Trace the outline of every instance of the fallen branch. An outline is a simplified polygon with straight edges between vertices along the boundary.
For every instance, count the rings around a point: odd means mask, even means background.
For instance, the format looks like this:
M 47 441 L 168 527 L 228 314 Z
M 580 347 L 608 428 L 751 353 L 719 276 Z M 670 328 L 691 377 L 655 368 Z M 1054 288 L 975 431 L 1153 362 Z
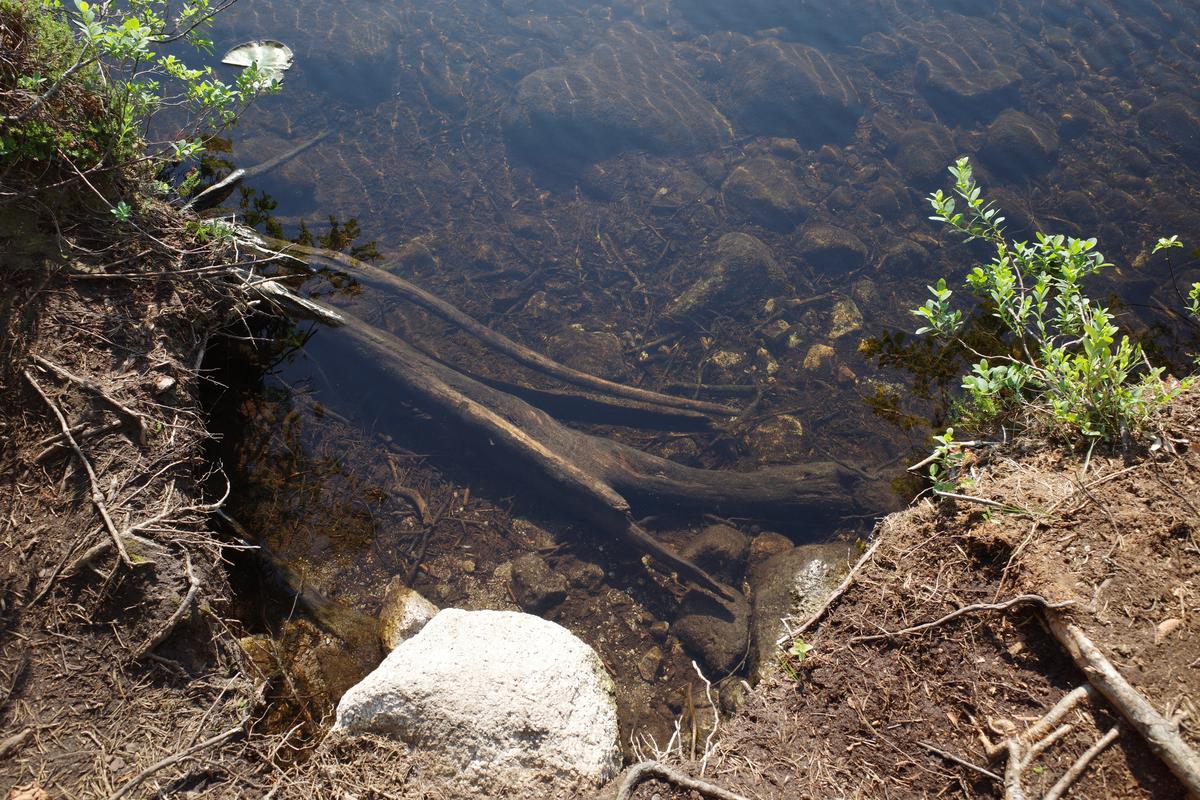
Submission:
M 1072 606 L 1076 603 L 1070 600 L 1053 603 L 1038 594 L 1022 594 L 1000 603 L 980 603 L 964 606 L 933 621 L 892 632 L 853 637 L 847 641 L 850 644 L 891 639 L 924 631 L 939 626 L 965 614 L 983 611 L 1002 611 L 1017 605 L 1030 603 L 1039 605 L 1047 609 L 1058 609 Z
M 58 407 L 50 398 L 27 369 L 22 371 L 27 381 L 48 406 L 58 421 L 64 436 L 83 466 L 89 481 L 91 501 L 99 513 L 123 563 L 131 569 L 134 565 L 121 539 L 121 535 L 109 512 L 94 469 L 71 432 L 70 427 L 65 417 Z
M 1098 740 L 1082 754 L 1078 757 L 1072 766 L 1043 797 L 1043 800 L 1060 800 L 1071 786 L 1076 782 L 1093 760 L 1119 736 L 1119 726 L 1113 726 Z
M 954 763 L 967 768 L 1000 784 L 1003 780 L 1001 776 L 987 769 L 952 754 L 924 741 L 918 741 L 917 744 L 939 756 Z
M 1144 696 L 1126 680 L 1117 669 L 1079 627 L 1066 621 L 1059 614 L 1047 613 L 1046 617 L 1051 631 L 1087 678 L 1090 684 L 1112 704 L 1146 742 L 1150 749 L 1172 772 L 1191 796 L 1200 797 L 1200 756 L 1183 740 L 1177 723 L 1162 716 Z
M 640 783 L 651 778 L 663 781 L 686 791 L 696 792 L 706 797 L 716 798 L 716 800 L 748 800 L 745 797 L 708 782 L 694 778 L 679 770 L 655 761 L 649 761 L 634 765 L 629 769 L 618 790 L 616 800 L 629 800 Z
M 730 591 L 694 564 L 661 545 L 633 520 L 628 498 L 695 511 L 702 508 L 792 516 L 799 512 L 832 514 L 860 508 L 849 488 L 854 479 L 837 465 L 822 462 L 739 473 L 690 468 L 619 443 L 571 429 L 516 397 L 486 386 L 426 356 L 396 336 L 366 324 L 351 315 L 299 297 L 278 283 L 258 281 L 247 286 L 270 288 L 271 297 L 293 313 L 312 314 L 336 325 L 346 345 L 389 383 L 429 413 L 443 417 L 475 438 L 484 448 L 511 463 L 524 466 L 564 506 L 611 535 L 618 536 L 685 578 L 728 598 Z
M 250 717 L 246 716 L 235 726 L 225 731 L 198 743 L 180 752 L 156 762 L 143 770 L 120 787 L 114 794 L 110 796 L 109 800 L 118 800 L 128 794 L 147 778 L 159 771 L 192 756 L 201 751 L 228 741 L 240 734 L 244 733 Z

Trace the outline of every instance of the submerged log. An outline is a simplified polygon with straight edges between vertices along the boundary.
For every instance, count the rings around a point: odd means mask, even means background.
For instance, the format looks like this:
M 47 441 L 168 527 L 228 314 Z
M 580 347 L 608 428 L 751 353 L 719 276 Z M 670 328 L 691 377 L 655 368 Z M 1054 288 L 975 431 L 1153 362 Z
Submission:
M 397 276 L 336 251 L 305 246 L 255 234 L 252 235 L 268 247 L 312 265 L 317 265 L 350 275 L 363 284 L 414 303 L 529 368 L 560 380 L 606 394 L 621 397 L 664 408 L 684 409 L 723 417 L 733 417 L 736 410 L 719 404 L 655 392 L 614 382 L 575 370 L 513 341 L 479 322 L 444 300 Z
M 818 511 L 825 514 L 856 508 L 850 488 L 855 476 L 835 464 L 821 463 L 737 473 L 689 468 L 618 443 L 569 428 L 523 400 L 483 384 L 423 354 L 394 335 L 371 326 L 345 312 L 297 296 L 280 285 L 259 280 L 254 286 L 293 313 L 316 318 L 338 329 L 347 345 L 379 370 L 380 375 L 427 413 L 443 418 L 496 451 L 497 458 L 519 466 L 552 491 L 557 503 L 607 533 L 622 539 L 682 577 L 728 598 L 730 590 L 698 567 L 655 540 L 634 521 L 626 494 L 636 499 L 679 507 L 782 515 Z

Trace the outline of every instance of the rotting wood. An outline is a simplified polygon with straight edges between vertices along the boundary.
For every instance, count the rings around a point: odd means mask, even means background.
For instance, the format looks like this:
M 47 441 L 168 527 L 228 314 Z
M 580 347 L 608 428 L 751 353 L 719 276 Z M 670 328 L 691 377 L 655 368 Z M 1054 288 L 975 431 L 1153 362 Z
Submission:
M 285 305 L 291 314 L 311 315 L 336 326 L 345 343 L 405 395 L 429 413 L 445 417 L 499 455 L 521 465 L 545 485 L 552 487 L 557 502 L 607 533 L 625 541 L 686 579 L 728 598 L 731 591 L 694 564 L 657 542 L 633 520 L 629 499 L 674 507 L 791 515 L 802 512 L 830 514 L 859 508 L 851 487 L 857 478 L 834 463 L 821 462 L 738 473 L 689 468 L 613 441 L 572 430 L 522 400 L 482 384 L 430 358 L 392 334 L 369 326 L 346 312 L 335 312 L 321 303 L 301 298 L 276 282 L 258 281 L 247 286 L 268 287 L 272 299 Z
M 484 325 L 444 300 L 399 277 L 347 255 L 329 250 L 305 246 L 253 234 L 250 244 L 261 242 L 266 254 L 281 253 L 295 257 L 302 256 L 302 261 L 311 265 L 318 265 L 349 274 L 364 284 L 410 301 L 448 322 L 526 367 L 566 382 L 604 393 L 669 408 L 682 408 L 723 417 L 735 416 L 735 410 L 719 404 L 659 393 L 614 382 L 572 369 L 518 343 Z
M 1094 688 L 1112 704 L 1146 742 L 1150 749 L 1172 772 L 1191 796 L 1200 798 L 1200 757 L 1182 738 L 1178 724 L 1159 713 L 1154 707 L 1120 672 L 1081 629 L 1053 611 L 1046 611 L 1046 617 L 1050 630 Z

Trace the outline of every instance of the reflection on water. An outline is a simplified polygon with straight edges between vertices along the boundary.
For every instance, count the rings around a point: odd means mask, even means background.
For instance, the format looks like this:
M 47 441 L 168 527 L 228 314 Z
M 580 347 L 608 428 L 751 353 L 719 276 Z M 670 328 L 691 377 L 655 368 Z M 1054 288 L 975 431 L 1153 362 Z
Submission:
M 1194 263 L 1146 258 L 1147 244 L 1164 234 L 1200 239 L 1200 86 L 1200 8 L 1187 0 L 616 0 L 607 3 L 582 0 L 242 0 L 219 19 L 217 43 L 267 36 L 290 43 L 297 56 L 282 93 L 258 104 L 233 132 L 232 160 L 243 167 L 266 160 L 327 127 L 338 132 L 260 178 L 232 201 L 259 224 L 278 224 L 287 235 L 346 249 L 372 243 L 359 253 L 441 294 L 493 328 L 581 368 L 651 388 L 672 388 L 713 398 L 761 395 L 750 425 L 731 433 L 656 435 L 616 431 L 613 436 L 694 465 L 732 469 L 835 457 L 858 466 L 896 465 L 923 444 L 926 420 L 942 414 L 958 366 L 899 335 L 932 277 L 962 274 L 972 252 L 930 224 L 922 197 L 946 183 L 945 166 L 959 153 L 973 156 L 981 182 L 1020 236 L 1039 230 L 1100 236 L 1102 250 L 1119 266 L 1096 293 L 1120 298 L 1120 323 L 1136 335 L 1152 338 L 1163 359 L 1177 359 L 1192 335 L 1170 312 L 1180 305 L 1174 287 L 1200 278 Z M 289 381 L 311 381 L 324 403 L 375 431 L 419 425 L 407 412 L 362 402 L 374 386 L 368 370 L 337 370 L 338 352 L 322 352 L 318 333 L 314 356 L 283 372 Z M 498 380 L 513 377 L 435 323 L 364 292 L 345 301 L 366 319 Z M 362 577 L 347 588 L 348 567 L 335 575 L 345 596 L 368 606 L 389 566 Z M 289 543 L 288 555 L 323 561 L 369 556 L 369 547 L 334 553 L 317 544 Z M 796 523 L 787 531 L 796 538 L 829 534 Z M 893 366 L 917 361 L 917 380 Z

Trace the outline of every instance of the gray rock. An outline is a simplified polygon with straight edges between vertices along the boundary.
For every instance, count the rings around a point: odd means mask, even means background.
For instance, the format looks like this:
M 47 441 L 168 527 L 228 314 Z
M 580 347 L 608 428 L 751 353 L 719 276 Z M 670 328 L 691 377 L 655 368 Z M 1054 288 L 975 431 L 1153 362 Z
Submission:
M 919 272 L 930 264 L 931 255 L 927 249 L 916 242 L 909 239 L 901 239 L 886 248 L 878 269 L 889 276 L 896 277 Z
M 676 60 L 667 44 L 625 22 L 615 26 L 609 38 L 574 62 L 535 71 L 520 81 L 514 101 L 502 112 L 501 123 L 510 146 L 544 166 L 572 171 L 626 149 L 643 149 L 657 153 L 686 153 L 718 148 L 732 140 L 730 124 L 701 93 L 683 65 Z
M 522 609 L 535 614 L 545 613 L 562 602 L 566 596 L 568 585 L 566 578 L 552 570 L 543 558 L 534 553 L 529 553 L 512 560 L 510 584 L 514 597 Z
M 726 203 L 765 228 L 784 231 L 792 229 L 808 216 L 811 206 L 800 183 L 796 178 L 791 164 L 775 157 L 765 156 L 751 159 L 734 168 L 723 184 L 722 191 Z
M 753 611 L 751 621 L 750 667 L 752 677 L 761 678 L 777 663 L 778 641 L 785 631 L 783 619 L 787 617 L 803 618 L 814 612 L 834 590 L 847 570 L 853 546 L 847 542 L 799 546 L 774 555 L 751 566 L 749 580 L 753 593 Z
M 834 302 L 830 314 L 830 328 L 827 335 L 829 339 L 833 340 L 860 331 L 864 323 L 863 315 L 853 299 L 846 297 L 841 297 Z
M 1001 114 L 988 126 L 980 154 L 981 160 L 999 175 L 1021 178 L 1038 174 L 1050 168 L 1057 158 L 1059 143 L 1058 135 L 1054 127 L 1020 111 L 1008 110 Z
M 715 524 L 707 527 L 681 548 L 680 554 L 695 563 L 706 571 L 731 585 L 737 585 L 741 578 L 749 552 L 750 538 L 731 526 L 720 524 Z
M 401 643 L 414 635 L 438 613 L 438 608 L 410 587 L 406 586 L 400 576 L 395 576 L 388 583 L 379 617 L 380 621 L 380 638 L 385 651 L 391 651 Z
M 749 556 L 751 569 L 774 555 L 791 550 L 796 545 L 787 537 L 774 531 L 764 531 L 755 536 L 751 542 L 750 554 Z
M 775 260 L 769 247 L 757 238 L 743 233 L 730 233 L 722 236 L 702 264 L 702 276 L 670 305 L 666 312 L 667 316 L 680 319 L 708 310 L 718 310 L 723 314 L 735 316 L 750 316 L 761 308 L 766 299 L 788 289 L 788 282 L 785 274 Z
M 735 56 L 732 66 L 731 114 L 741 127 L 753 133 L 793 138 L 806 147 L 815 148 L 826 143 L 843 143 L 851 139 L 864 110 L 858 94 L 847 74 L 829 55 L 813 47 L 768 38 L 743 50 Z
M 999 25 L 986 20 L 944 15 L 933 21 L 924 22 L 905 31 L 906 38 L 914 44 L 920 54 L 915 75 L 915 84 L 943 120 L 955 124 L 991 119 L 1003 109 L 1015 104 L 1018 99 L 1017 91 L 1022 81 L 1021 71 L 1025 64 L 1011 35 Z
M 845 229 L 825 224 L 818 223 L 805 227 L 798 248 L 799 252 L 811 267 L 819 271 L 844 274 L 862 267 L 868 255 L 867 246 L 856 235 Z
M 891 147 L 891 160 L 895 167 L 911 186 L 922 192 L 927 192 L 945 186 L 950 179 L 947 170 L 958 155 L 951 132 L 942 125 L 919 123 L 914 123 L 897 136 Z
M 1138 128 L 1142 135 L 1153 142 L 1160 154 L 1173 154 L 1187 161 L 1195 162 L 1200 159 L 1200 103 L 1182 95 L 1170 95 L 1155 102 L 1140 111 L 1137 117 Z
M 675 5 L 684 17 L 702 30 L 755 32 L 766 28 L 781 28 L 786 30 L 788 39 L 799 39 L 823 47 L 838 46 L 854 44 L 866 34 L 882 28 L 887 17 L 875 0 L 741 0 L 735 3 L 728 0 L 689 0 Z
M 605 570 L 599 565 L 591 562 L 575 561 L 566 572 L 566 577 L 571 586 L 591 592 L 598 590 L 603 583 L 606 576 Z
M 595 651 L 564 628 L 534 616 L 513 612 L 445 609 L 416 635 L 396 648 L 375 671 L 347 691 L 338 704 L 334 733 L 349 736 L 367 733 L 397 737 L 454 772 L 462 790 L 481 794 L 501 785 L 521 796 L 537 797 L 592 789 L 617 773 L 621 758 L 613 684 Z
M 620 379 L 626 376 L 627 371 L 622 344 L 617 336 L 609 332 L 587 331 L 580 325 L 569 325 L 547 341 L 547 353 L 553 358 L 577 370 L 608 379 Z
M 688 650 L 697 656 L 710 680 L 728 675 L 738 668 L 746 654 L 750 625 L 750 605 L 741 594 L 735 592 L 734 600 L 724 600 L 698 590 L 690 590 L 681 601 L 679 612 L 672 626 L 672 631 Z

